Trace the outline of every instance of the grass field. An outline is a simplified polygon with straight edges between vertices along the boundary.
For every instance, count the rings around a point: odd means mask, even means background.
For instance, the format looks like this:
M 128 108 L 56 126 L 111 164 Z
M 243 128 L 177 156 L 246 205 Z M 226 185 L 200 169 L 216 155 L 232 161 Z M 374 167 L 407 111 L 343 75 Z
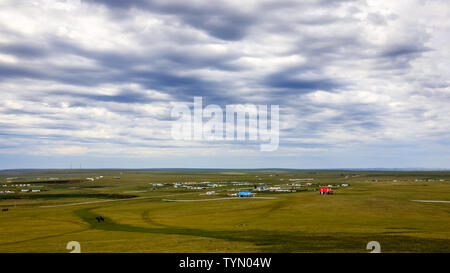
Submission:
M 319 171 L 191 170 L 50 170 L 46 171 L 24 171 L 13 173 L 0 173 L 0 191 L 14 191 L 14 193 L 0 193 L 0 252 L 69 252 L 65 245 L 70 241 L 79 241 L 82 252 L 369 252 L 366 248 L 368 241 L 379 241 L 382 252 L 450 252 L 450 203 L 440 202 L 418 202 L 413 200 L 450 201 L 450 172 Z M 286 193 L 264 191 L 257 193 L 256 198 L 229 197 L 230 193 L 249 190 L 262 185 L 269 187 L 278 186 L 298 191 Z M 334 194 L 323 196 L 317 191 L 320 185 L 336 185 L 348 184 L 348 187 L 334 187 Z M 222 186 L 208 189 L 192 189 L 184 187 L 174 187 L 175 184 L 193 186 L 207 185 L 208 183 Z M 39 189 L 41 192 L 21 192 L 22 189 Z M 98 223 L 95 217 L 102 215 L 106 221 Z M 215 191 L 215 195 L 205 195 L 209 191 Z M 95 181 L 87 181 L 87 177 L 93 177 Z M 289 181 L 289 179 L 314 179 Z M 156 187 L 152 183 L 163 184 Z

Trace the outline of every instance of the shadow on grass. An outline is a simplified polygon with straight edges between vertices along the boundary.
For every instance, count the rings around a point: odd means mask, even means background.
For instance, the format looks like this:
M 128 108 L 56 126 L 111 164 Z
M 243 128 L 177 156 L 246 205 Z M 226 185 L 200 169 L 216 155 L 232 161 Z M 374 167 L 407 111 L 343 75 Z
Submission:
M 81 193 L 63 194 L 43 194 L 25 193 L 23 194 L 16 194 L 6 195 L 0 196 L 0 200 L 17 199 L 49 199 L 72 198 L 89 198 L 112 199 L 126 199 L 138 197 L 139 196 L 133 195 L 113 194 L 93 193 L 89 193 L 85 194 Z
M 450 240 L 442 239 L 428 239 L 396 235 L 391 235 L 376 233 L 372 234 L 368 233 L 298 233 L 279 231 L 253 230 L 207 230 L 159 225 L 162 227 L 142 227 L 116 223 L 105 216 L 105 222 L 98 223 L 95 218 L 97 215 L 92 212 L 93 208 L 74 210 L 75 214 L 89 224 L 92 229 L 112 231 L 130 232 L 173 235 L 182 235 L 225 240 L 237 242 L 244 242 L 251 243 L 260 248 L 259 252 L 369 252 L 366 248 L 366 244 L 370 241 L 377 241 L 381 243 L 383 252 L 450 252 Z

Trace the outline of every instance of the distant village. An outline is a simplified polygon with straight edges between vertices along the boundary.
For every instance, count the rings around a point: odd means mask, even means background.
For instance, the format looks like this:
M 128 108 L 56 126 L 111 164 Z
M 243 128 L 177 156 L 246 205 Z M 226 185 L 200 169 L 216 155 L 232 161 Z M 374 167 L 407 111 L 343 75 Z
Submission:
M 273 183 L 272 179 L 269 183 L 260 182 L 264 178 L 256 176 L 258 182 L 238 181 L 213 182 L 207 181 L 197 182 L 193 181 L 189 182 L 165 183 L 155 182 L 150 182 L 151 189 L 156 190 L 162 188 L 172 187 L 177 189 L 206 191 L 200 195 L 215 195 L 220 188 L 225 187 L 233 187 L 224 190 L 228 196 L 243 197 L 252 197 L 261 192 L 286 193 L 301 191 L 320 191 L 321 194 L 332 194 L 334 189 L 342 187 L 348 187 L 349 183 L 340 183 L 323 185 L 314 181 L 314 178 L 277 178 L 280 183 Z M 43 185 L 36 185 L 32 183 L 21 183 L 13 181 L 20 179 L 19 177 L 9 177 L 5 179 L 7 183 L 0 186 L 7 189 L 0 190 L 0 194 L 29 193 L 41 193 Z M 84 178 L 86 182 L 99 182 L 105 177 L 101 176 Z M 443 179 L 422 179 L 418 178 L 411 181 L 419 182 L 446 181 Z M 61 178 L 56 177 L 48 177 L 43 181 L 56 181 Z M 116 180 L 121 180 L 120 175 L 111 177 Z M 350 175 L 354 177 L 360 176 L 357 174 Z M 380 182 L 374 179 L 370 182 Z M 397 180 L 392 180 L 392 182 L 400 182 Z M 273 174 L 268 176 L 273 179 Z M 42 178 L 35 178 L 39 181 Z M 349 178 L 346 174 L 345 179 Z

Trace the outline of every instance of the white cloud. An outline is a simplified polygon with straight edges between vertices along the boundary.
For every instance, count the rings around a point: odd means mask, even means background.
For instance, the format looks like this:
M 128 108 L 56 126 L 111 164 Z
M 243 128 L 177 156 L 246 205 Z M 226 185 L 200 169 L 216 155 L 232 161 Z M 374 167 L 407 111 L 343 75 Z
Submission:
M 104 1 L 35 1 L 30 2 L 2 1 L 0 19 L 0 126 L 3 147 L 0 153 L 24 153 L 66 155 L 100 154 L 151 157 L 182 154 L 215 155 L 219 157 L 238 153 L 258 156 L 258 144 L 182 143 L 170 139 L 170 109 L 175 101 L 192 102 L 194 96 L 202 95 L 209 104 L 251 103 L 258 104 L 279 104 L 281 111 L 281 147 L 273 156 L 292 156 L 306 151 L 325 157 L 324 151 L 339 153 L 353 147 L 354 143 L 366 147 L 396 143 L 411 145 L 448 145 L 450 88 L 447 74 L 450 70 L 449 6 L 446 1 L 403 0 L 386 2 L 372 1 L 283 1 L 222 1 L 212 4 L 208 1 L 169 1 L 159 1 L 147 5 L 135 0 L 120 4 Z

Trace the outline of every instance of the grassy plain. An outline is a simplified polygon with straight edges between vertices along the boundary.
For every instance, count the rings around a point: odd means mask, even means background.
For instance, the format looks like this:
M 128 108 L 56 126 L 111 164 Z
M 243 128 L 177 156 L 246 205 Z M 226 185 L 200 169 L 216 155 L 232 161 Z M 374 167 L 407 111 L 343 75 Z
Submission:
M 82 252 L 368 252 L 365 245 L 370 241 L 379 241 L 382 252 L 450 252 L 450 203 L 417 202 L 412 200 L 427 200 L 450 201 L 450 172 L 327 171 L 255 170 L 42 170 L 0 174 L 0 191 L 12 190 L 16 193 L 0 193 L 0 208 L 9 210 L 0 212 L 0 252 L 69 252 L 66 248 L 67 241 L 80 241 Z M 279 185 L 283 188 L 298 189 L 296 193 L 258 192 L 256 197 L 272 197 L 272 199 L 246 198 L 228 198 L 227 194 L 253 188 L 261 183 L 267 187 Z M 199 182 L 223 183 L 223 187 L 200 190 L 173 187 L 178 182 Z M 336 188 L 334 195 L 320 196 L 317 190 L 319 185 L 350 185 Z M 22 188 L 42 190 L 38 193 L 20 192 Z M 101 215 L 106 221 L 98 223 L 95 217 Z M 312 181 L 288 181 L 313 177 Z M 93 182 L 85 178 L 104 176 Z M 300 187 L 286 186 L 290 183 L 301 183 Z M 213 190 L 217 193 L 210 196 L 203 193 Z M 249 184 L 237 186 L 232 181 Z M 153 181 L 165 186 L 152 186 Z M 31 185 L 19 188 L 19 184 Z M 305 187 L 306 182 L 314 183 Z

